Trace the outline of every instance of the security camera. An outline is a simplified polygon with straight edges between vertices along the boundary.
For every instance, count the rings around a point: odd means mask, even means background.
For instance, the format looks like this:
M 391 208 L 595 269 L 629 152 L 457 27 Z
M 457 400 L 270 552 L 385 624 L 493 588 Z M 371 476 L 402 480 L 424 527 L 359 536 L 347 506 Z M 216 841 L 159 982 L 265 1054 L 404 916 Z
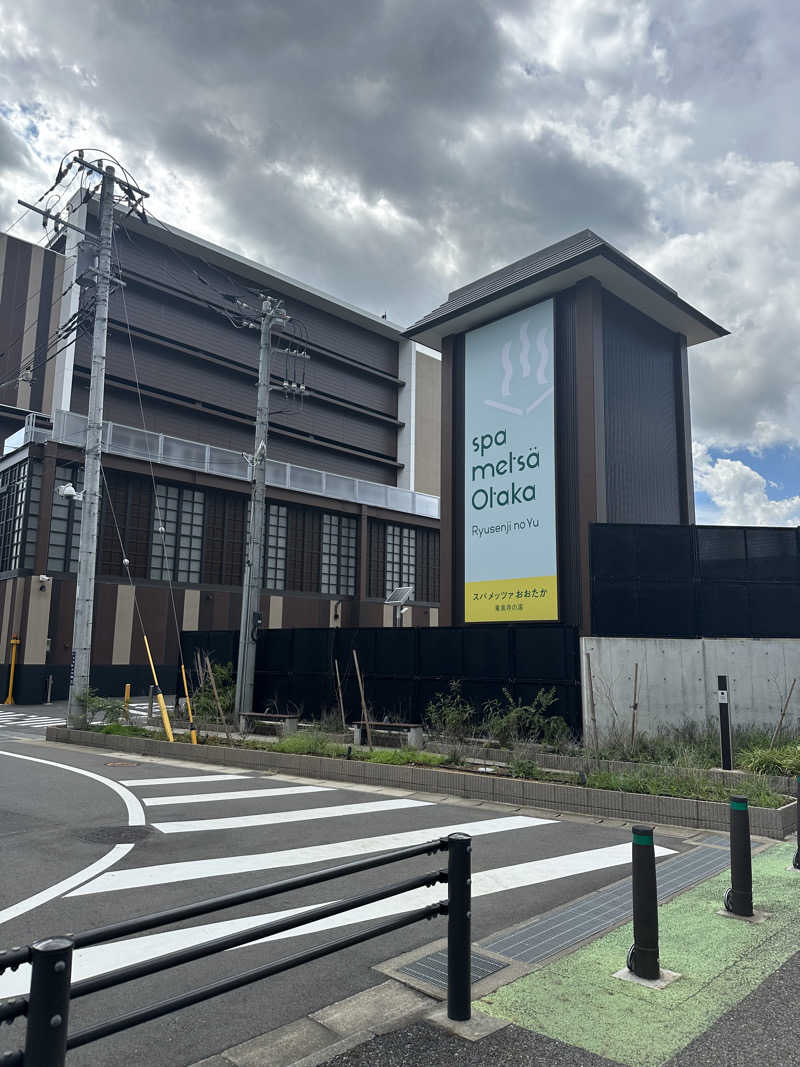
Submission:
M 74 487 L 70 481 L 64 485 L 58 488 L 58 494 L 63 497 L 69 499 L 73 499 L 77 495 Z
M 40 574 L 39 577 L 39 581 L 43 583 L 49 582 L 50 578 L 45 574 Z

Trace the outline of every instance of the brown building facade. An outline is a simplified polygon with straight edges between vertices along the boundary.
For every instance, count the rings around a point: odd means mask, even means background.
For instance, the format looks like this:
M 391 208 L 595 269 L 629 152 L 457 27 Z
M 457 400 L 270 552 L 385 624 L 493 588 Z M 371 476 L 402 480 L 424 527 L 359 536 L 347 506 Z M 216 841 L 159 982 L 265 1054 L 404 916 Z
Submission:
M 98 548 L 93 647 L 93 685 L 107 693 L 148 683 L 142 633 L 146 632 L 157 665 L 169 670 L 177 664 L 179 630 L 238 629 L 249 491 L 247 453 L 252 453 L 258 354 L 257 310 L 262 294 L 281 298 L 294 324 L 274 341 L 270 430 L 267 467 L 268 499 L 264 588 L 261 607 L 265 628 L 437 625 L 439 592 L 438 435 L 430 409 L 440 365 L 389 323 L 183 232 L 117 215 L 113 263 L 119 280 L 110 307 L 104 410 L 103 502 Z M 16 702 L 41 701 L 52 676 L 54 699 L 65 694 L 70 664 L 81 501 L 58 492 L 69 483 L 80 493 L 91 350 L 92 264 L 80 234 L 69 232 L 46 252 L 9 237 L 3 240 L 2 320 L 6 346 L 13 355 L 1 416 L 6 453 L 0 463 L 0 645 L 7 670 L 12 637 L 19 637 Z M 401 617 L 384 603 L 389 592 L 401 584 L 414 587 L 412 602 Z M 91 233 L 97 228 L 93 201 L 74 209 L 69 221 Z

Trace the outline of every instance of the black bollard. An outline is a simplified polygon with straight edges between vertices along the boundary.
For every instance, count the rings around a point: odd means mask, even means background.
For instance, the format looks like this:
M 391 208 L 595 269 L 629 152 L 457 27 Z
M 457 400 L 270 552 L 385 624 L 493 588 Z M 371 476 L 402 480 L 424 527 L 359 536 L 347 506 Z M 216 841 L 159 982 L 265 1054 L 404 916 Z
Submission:
M 64 1067 L 66 1051 L 70 996 L 73 943 L 70 939 L 57 937 L 37 942 L 31 946 L 31 959 L 32 969 L 24 1057 L 25 1067 Z
M 796 850 L 793 861 L 793 867 L 796 869 L 800 869 L 800 774 L 797 777 L 797 801 L 796 805 L 797 831 Z
M 724 899 L 725 909 L 733 914 L 744 917 L 751 917 L 753 913 L 752 878 L 751 848 L 748 801 L 746 797 L 732 796 L 730 800 L 730 842 L 731 864 L 731 888 L 726 891 Z
M 468 1021 L 471 1016 L 471 836 L 456 832 L 448 837 L 448 980 L 447 1011 L 448 1019 L 456 1021 Z
M 660 978 L 658 934 L 658 905 L 653 833 L 653 828 L 645 826 L 632 826 L 632 887 L 634 943 L 628 953 L 627 966 L 638 978 L 653 980 Z

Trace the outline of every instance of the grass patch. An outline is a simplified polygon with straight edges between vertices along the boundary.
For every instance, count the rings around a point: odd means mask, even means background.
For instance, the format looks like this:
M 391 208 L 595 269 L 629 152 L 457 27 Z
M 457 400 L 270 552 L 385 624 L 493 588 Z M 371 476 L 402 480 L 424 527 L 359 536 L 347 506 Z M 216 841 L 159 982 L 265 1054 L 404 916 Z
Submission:
M 645 769 L 636 772 L 618 773 L 603 771 L 592 772 L 587 775 L 586 787 L 641 794 L 666 796 L 726 803 L 730 800 L 731 790 L 729 786 L 713 781 L 701 773 L 674 773 Z M 747 797 L 751 805 L 760 807 L 777 808 L 787 803 L 790 798 L 780 795 L 754 777 L 737 783 L 736 792 Z
M 767 747 L 754 747 L 743 752 L 740 757 L 741 767 L 753 773 L 780 776 L 793 776 L 800 775 L 800 744 L 795 742 L 771 749 Z
M 143 728 L 119 723 L 115 722 L 104 725 L 93 725 L 87 728 L 98 733 L 122 736 L 149 737 L 155 737 L 156 735 L 153 731 Z M 162 737 L 166 737 L 165 736 L 162 730 Z

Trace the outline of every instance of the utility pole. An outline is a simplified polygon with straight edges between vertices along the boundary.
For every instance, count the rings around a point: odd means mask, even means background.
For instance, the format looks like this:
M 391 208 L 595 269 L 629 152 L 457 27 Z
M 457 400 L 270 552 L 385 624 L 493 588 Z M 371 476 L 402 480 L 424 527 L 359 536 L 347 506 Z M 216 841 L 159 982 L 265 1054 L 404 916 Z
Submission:
M 92 347 L 91 375 L 86 438 L 82 520 L 80 534 L 68 712 L 67 724 L 76 722 L 81 713 L 77 696 L 89 690 L 95 574 L 100 505 L 101 449 L 107 330 L 111 273 L 115 172 L 113 167 L 107 166 L 103 173 L 99 212 L 100 234 L 96 286 L 96 300 Z
M 286 323 L 287 315 L 281 301 L 266 297 L 262 302 L 257 401 L 254 448 L 251 464 L 252 488 L 245 557 L 236 693 L 236 714 L 239 722 L 252 711 L 253 702 L 257 631 L 261 625 L 260 596 L 263 583 L 265 528 L 265 508 L 266 490 L 265 477 L 269 411 L 271 348 L 272 329 L 277 325 Z

